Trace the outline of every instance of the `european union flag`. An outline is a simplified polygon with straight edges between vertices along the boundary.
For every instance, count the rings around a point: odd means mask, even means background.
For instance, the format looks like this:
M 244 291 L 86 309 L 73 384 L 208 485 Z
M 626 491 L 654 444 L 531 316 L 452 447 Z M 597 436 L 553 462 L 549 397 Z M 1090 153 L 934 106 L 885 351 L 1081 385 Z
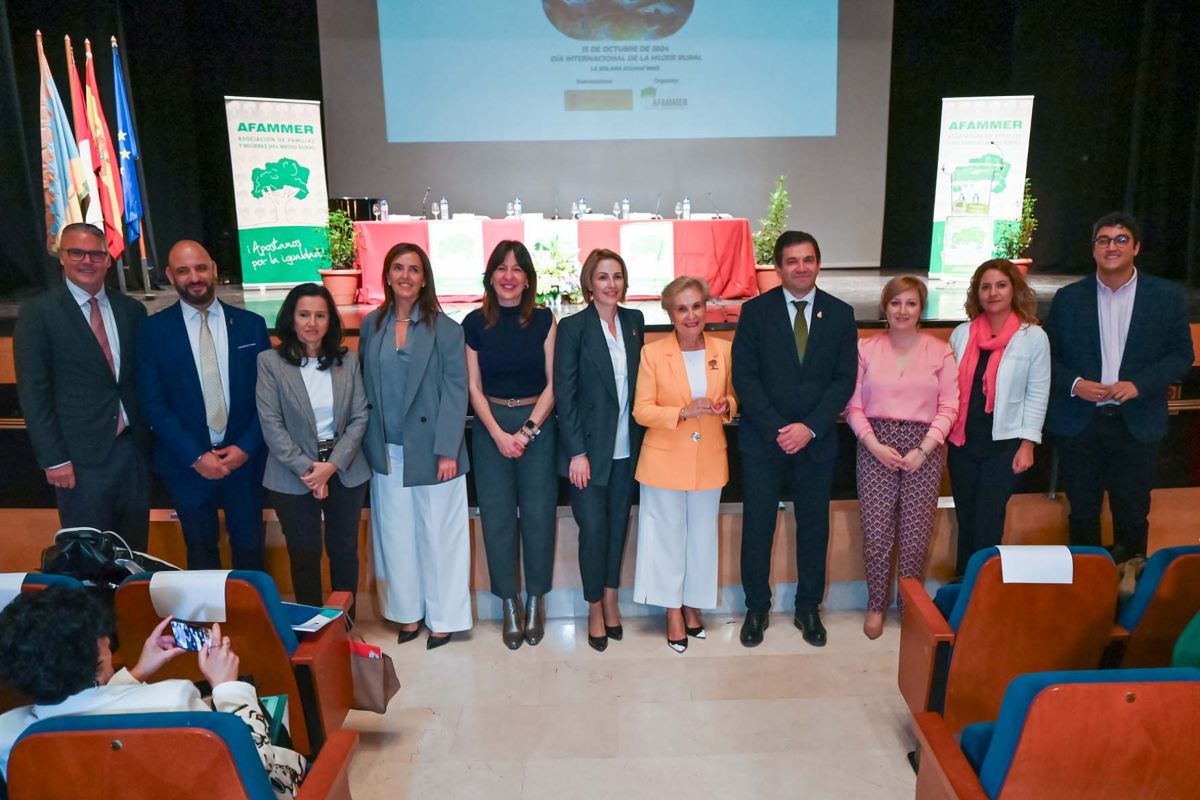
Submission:
M 135 161 L 140 157 L 129 103 L 125 87 L 123 73 L 115 38 L 112 43 L 117 132 L 117 147 L 124 198 L 124 221 L 129 231 L 129 241 L 136 241 L 140 235 L 140 225 L 139 221 L 142 216 L 142 205 Z

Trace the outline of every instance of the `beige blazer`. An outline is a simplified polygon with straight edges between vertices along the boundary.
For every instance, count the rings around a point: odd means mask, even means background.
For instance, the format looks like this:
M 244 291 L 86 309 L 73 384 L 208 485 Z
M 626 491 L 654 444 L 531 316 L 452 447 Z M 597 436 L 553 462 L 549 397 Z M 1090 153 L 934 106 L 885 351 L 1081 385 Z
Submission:
M 303 494 L 309 491 L 298 477 L 306 472 L 317 458 L 317 427 L 310 399 L 299 368 L 288 363 L 273 349 L 259 353 L 256 392 L 257 409 L 268 452 L 263 484 L 268 489 L 287 494 Z M 368 409 L 357 357 L 354 352 L 346 352 L 341 365 L 331 365 L 334 405 L 334 423 L 337 442 L 328 461 L 338 467 L 338 476 L 344 486 L 357 486 L 369 479 L 372 475 L 360 447 L 367 425 Z
M 706 396 L 713 400 L 723 396 L 729 399 L 729 412 L 724 418 L 708 415 L 680 421 L 679 413 L 692 399 L 686 369 L 676 335 L 672 334 L 643 346 L 632 415 L 646 429 L 635 477 L 642 484 L 660 488 L 694 491 L 724 487 L 728 480 L 727 444 L 723 424 L 737 414 L 737 404 L 732 385 L 731 342 L 711 336 L 705 336 L 707 388 Z

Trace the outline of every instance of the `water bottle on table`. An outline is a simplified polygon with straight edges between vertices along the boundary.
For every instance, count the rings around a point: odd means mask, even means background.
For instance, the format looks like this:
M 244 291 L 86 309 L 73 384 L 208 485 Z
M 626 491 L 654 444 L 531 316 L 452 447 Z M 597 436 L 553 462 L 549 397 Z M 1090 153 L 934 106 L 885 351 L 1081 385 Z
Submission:
M 450 220 L 450 213 L 447 198 L 444 196 L 440 199 L 439 206 L 441 217 L 445 220 Z
M 519 196 L 514 198 L 513 204 L 514 216 L 519 219 L 522 215 L 522 202 Z
M 387 198 L 381 198 L 379 203 L 380 215 L 380 221 L 386 222 L 389 221 L 389 206 Z
M 687 220 L 691 218 L 691 203 L 689 197 L 685 196 L 682 202 L 682 219 Z
M 622 219 L 629 220 L 631 205 L 628 197 L 624 197 L 621 202 L 620 207 L 620 216 Z

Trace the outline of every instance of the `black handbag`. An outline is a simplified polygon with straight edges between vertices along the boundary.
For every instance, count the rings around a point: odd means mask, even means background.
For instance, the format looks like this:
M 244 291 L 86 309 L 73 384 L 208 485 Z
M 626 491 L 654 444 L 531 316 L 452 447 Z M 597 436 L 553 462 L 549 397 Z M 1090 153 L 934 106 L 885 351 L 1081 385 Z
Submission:
M 59 530 L 55 535 L 54 543 L 42 552 L 41 572 L 74 577 L 85 585 L 114 591 L 128 576 L 145 572 L 175 571 L 178 567 L 134 550 L 116 533 L 92 528 L 80 527 Z

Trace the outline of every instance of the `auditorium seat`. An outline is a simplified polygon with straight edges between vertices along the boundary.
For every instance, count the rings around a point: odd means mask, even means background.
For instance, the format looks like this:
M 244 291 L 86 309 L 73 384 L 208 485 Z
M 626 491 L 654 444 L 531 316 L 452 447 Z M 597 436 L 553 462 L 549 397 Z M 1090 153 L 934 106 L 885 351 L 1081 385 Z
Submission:
M 159 713 L 56 717 L 33 724 L 17 741 L 8 764 L 8 788 L 10 800 L 101 797 L 129 800 L 274 800 L 274 795 L 247 726 L 233 714 L 214 712 L 167 712 Z M 356 732 L 341 730 L 330 734 L 319 757 L 309 763 L 309 771 L 297 795 L 298 800 L 349 800 L 348 767 L 358 737 Z
M 938 601 L 931 600 L 918 580 L 905 578 L 900 583 L 900 592 L 905 604 L 901 626 L 898 684 L 911 712 L 938 711 L 955 734 L 969 723 L 996 718 L 1005 688 L 1014 677 L 1031 672 L 1060 669 L 1090 669 L 1098 667 L 1113 634 L 1117 599 L 1117 573 L 1108 551 L 1098 547 L 1072 547 L 1073 581 L 1069 584 L 1003 583 L 999 552 L 995 547 L 980 550 L 970 558 L 963 583 L 944 588 Z
M 1159 549 L 1147 561 L 1134 593 L 1122 606 L 1118 615 L 1118 623 L 1128 634 L 1128 639 L 1118 644 L 1112 661 L 1126 668 L 1170 666 L 1174 646 L 1184 628 L 1200 610 L 1200 546 L 1182 546 Z
M 1196 766 L 1200 761 L 1200 684 L 1200 669 L 1093 670 L 1032 673 L 1015 678 L 1008 687 L 995 722 L 978 722 L 963 728 L 959 742 L 942 715 L 925 711 L 914 716 L 916 733 L 922 752 L 916 790 L 917 800 L 1056 800 L 1075 797 L 1091 800 L 1125 800 L 1137 797 L 1172 798 L 1195 797 Z
M 254 683 L 260 696 L 287 694 L 290 729 L 295 749 L 307 756 L 317 752 L 328 735 L 340 727 L 350 707 L 352 696 L 347 630 L 339 620 L 299 639 L 291 628 L 288 615 L 271 578 L 263 572 L 233 570 L 225 582 L 226 622 L 221 624 L 223 634 L 228 635 L 240 661 L 240 672 Z M 150 575 L 135 575 L 127 579 L 116 592 L 115 605 L 121 654 L 127 663 L 134 663 L 144 641 L 161 619 L 150 597 Z M 175 658 L 156 673 L 156 679 L 179 678 L 195 681 L 203 680 L 196 655 L 190 653 Z M 352 598 L 348 592 L 331 593 L 326 606 L 347 612 Z

